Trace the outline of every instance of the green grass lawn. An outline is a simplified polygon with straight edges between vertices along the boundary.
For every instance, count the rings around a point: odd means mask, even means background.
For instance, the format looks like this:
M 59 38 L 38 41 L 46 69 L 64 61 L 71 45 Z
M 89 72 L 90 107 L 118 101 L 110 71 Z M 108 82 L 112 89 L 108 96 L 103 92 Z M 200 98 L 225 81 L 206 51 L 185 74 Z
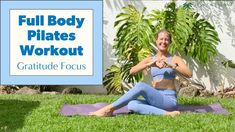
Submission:
M 194 98 L 178 98 L 180 104 L 209 104 L 217 102 L 233 114 L 229 116 L 223 115 L 218 115 L 210 113 L 202 114 L 185 113 L 176 117 L 171 117 L 151 115 L 140 115 L 134 114 L 124 115 L 120 115 L 112 117 L 101 117 L 81 116 L 65 117 L 60 115 L 59 111 L 63 104 L 72 104 L 104 102 L 111 102 L 117 99 L 120 96 L 111 95 L 107 96 L 97 95 L 0 95 L 0 131 L 25 131 L 29 132 L 40 131 L 77 131 L 81 132 L 94 131 L 109 131 L 114 132 L 118 131 L 125 132 L 131 132 L 135 131 L 146 132 L 155 132 L 159 130 L 172 131 L 209 131 L 228 131 L 235 132 L 235 99 L 220 99 L 215 97 L 205 98 L 200 97 Z

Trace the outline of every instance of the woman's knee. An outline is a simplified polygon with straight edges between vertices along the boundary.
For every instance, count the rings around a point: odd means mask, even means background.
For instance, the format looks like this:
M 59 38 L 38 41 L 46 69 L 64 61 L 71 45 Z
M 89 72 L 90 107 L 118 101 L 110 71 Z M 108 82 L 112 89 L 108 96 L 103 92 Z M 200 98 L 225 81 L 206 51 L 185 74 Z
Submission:
M 133 111 L 136 110 L 138 102 L 135 100 L 133 100 L 129 102 L 127 106 L 129 110 Z
M 147 89 L 145 88 L 149 86 L 147 84 L 143 82 L 140 82 L 136 84 L 134 88 L 135 89 L 139 89 L 137 90 L 143 91 Z

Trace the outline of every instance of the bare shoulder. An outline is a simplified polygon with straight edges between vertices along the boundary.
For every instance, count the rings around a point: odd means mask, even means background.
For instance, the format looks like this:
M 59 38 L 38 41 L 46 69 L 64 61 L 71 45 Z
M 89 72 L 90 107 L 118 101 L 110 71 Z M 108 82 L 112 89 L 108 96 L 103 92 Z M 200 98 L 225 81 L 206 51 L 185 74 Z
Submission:
M 182 62 L 183 60 L 180 56 L 174 55 L 172 59 L 173 59 L 173 62 L 177 63 L 178 62 Z
M 182 59 L 180 56 L 176 55 L 174 55 L 172 59 L 174 60 L 172 61 L 181 61 Z

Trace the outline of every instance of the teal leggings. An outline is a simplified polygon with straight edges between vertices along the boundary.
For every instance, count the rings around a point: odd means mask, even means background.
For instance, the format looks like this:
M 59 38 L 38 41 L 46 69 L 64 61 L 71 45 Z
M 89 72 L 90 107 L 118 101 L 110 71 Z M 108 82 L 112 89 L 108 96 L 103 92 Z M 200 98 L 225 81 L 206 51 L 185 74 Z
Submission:
M 171 111 L 175 109 L 177 104 L 176 92 L 173 90 L 156 89 L 145 83 L 142 82 L 138 83 L 131 89 L 117 100 L 111 104 L 116 109 L 118 109 L 124 106 L 128 105 L 128 109 L 136 113 L 143 114 L 148 114 L 161 115 L 165 113 L 167 111 Z M 143 100 L 137 99 L 139 96 L 143 96 L 144 98 Z

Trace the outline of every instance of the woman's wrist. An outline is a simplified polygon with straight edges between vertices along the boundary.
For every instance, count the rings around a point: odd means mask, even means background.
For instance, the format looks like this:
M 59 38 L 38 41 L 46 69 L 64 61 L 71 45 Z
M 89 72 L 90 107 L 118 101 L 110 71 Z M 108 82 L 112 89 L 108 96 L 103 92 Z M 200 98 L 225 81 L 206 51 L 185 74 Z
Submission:
M 148 69 L 150 68 L 150 65 L 146 64 L 145 68 Z
M 173 67 L 173 69 L 178 70 L 176 69 L 178 66 L 178 64 L 175 64 Z

